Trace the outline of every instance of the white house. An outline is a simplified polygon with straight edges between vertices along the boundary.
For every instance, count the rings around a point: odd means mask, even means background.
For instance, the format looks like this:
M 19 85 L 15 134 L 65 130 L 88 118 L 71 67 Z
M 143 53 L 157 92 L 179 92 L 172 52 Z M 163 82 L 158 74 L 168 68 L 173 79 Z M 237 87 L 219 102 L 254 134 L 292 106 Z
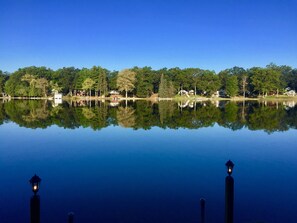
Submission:
M 57 100 L 62 100 L 62 93 L 55 93 L 54 95 L 54 99 Z
M 54 95 L 54 103 L 55 105 L 62 104 L 62 95 L 63 97 L 62 93 L 55 92 Z
M 293 90 L 291 90 L 285 93 L 287 94 L 285 95 L 290 96 L 295 96 L 296 94 L 297 93 Z

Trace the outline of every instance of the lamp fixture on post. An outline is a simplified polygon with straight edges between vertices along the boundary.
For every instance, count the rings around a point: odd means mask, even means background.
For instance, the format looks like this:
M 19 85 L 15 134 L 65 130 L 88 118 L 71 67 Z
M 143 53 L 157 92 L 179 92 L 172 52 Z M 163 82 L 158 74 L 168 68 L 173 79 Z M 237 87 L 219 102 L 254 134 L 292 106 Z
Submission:
M 32 190 L 35 195 L 36 195 L 39 190 L 41 179 L 40 177 L 35 174 L 30 180 L 31 181 L 29 181 L 32 187 Z
M 230 177 L 233 171 L 234 165 L 234 164 L 230 159 L 229 162 L 228 160 L 226 164 L 225 164 L 227 168 L 227 172 Z
M 226 164 L 228 176 L 226 176 L 225 181 L 225 223 L 233 223 L 234 207 L 234 180 L 232 176 L 231 175 L 233 171 L 234 164 L 231 160 L 227 161 Z

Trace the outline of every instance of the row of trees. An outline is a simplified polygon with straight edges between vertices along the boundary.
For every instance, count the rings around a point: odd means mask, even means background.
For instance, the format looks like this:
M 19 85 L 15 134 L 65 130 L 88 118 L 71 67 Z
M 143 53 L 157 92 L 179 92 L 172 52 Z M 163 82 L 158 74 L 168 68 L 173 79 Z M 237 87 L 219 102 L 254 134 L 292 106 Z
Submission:
M 182 90 L 193 91 L 195 95 L 211 96 L 220 89 L 226 97 L 243 96 L 259 96 L 276 95 L 283 92 L 287 88 L 297 91 L 297 70 L 289 66 L 278 66 L 274 64 L 270 64 L 263 68 L 257 67 L 246 69 L 239 67 L 235 67 L 216 73 L 210 70 L 205 70 L 197 68 L 188 68 L 184 69 L 176 68 L 154 70 L 150 67 L 126 69 L 121 71 L 110 71 L 101 67 L 95 66 L 89 69 L 85 68 L 81 69 L 77 69 L 73 67 L 62 68 L 55 71 L 45 67 L 30 67 L 22 68 L 11 74 L 0 72 L 0 92 L 4 95 L 27 97 L 37 96 L 38 97 L 46 97 L 50 94 L 55 91 L 61 92 L 65 95 L 96 96 L 107 97 L 109 90 L 117 90 L 128 96 L 128 94 L 142 98 L 149 97 L 154 94 L 158 93 L 161 98 L 172 97 Z
M 112 107 L 100 101 L 92 101 L 90 106 L 76 106 L 75 103 L 66 102 L 61 106 L 53 107 L 49 101 L 45 100 L 12 100 L 4 104 L 0 102 L 0 125 L 5 122 L 12 121 L 22 126 L 30 128 L 45 128 L 52 125 L 55 125 L 66 128 L 90 127 L 97 131 L 110 125 L 117 125 L 137 129 L 149 129 L 156 126 L 163 128 L 170 128 L 175 129 L 179 128 L 196 129 L 204 127 L 209 127 L 215 124 L 234 130 L 238 130 L 244 128 L 251 130 L 263 130 L 269 133 L 276 131 L 285 131 L 291 128 L 297 129 L 297 106 L 290 108 L 286 108 L 281 104 L 274 103 L 243 102 L 236 103 L 232 102 L 221 101 L 218 106 L 209 102 L 198 103 L 192 108 L 183 108 L 182 110 L 172 101 L 161 101 L 158 103 L 152 103 L 149 101 L 140 100 L 133 103 L 128 101 L 128 105 L 124 103 L 117 107 Z

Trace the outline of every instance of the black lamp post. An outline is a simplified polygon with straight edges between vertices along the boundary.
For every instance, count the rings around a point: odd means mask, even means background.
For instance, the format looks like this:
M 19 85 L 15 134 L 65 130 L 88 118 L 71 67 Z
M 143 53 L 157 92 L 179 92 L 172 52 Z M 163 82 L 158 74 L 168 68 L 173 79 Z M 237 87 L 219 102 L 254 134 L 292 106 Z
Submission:
M 31 181 L 29 181 L 32 187 L 32 190 L 34 193 L 35 196 L 39 190 L 41 179 L 40 177 L 35 174 L 30 180 Z
M 32 187 L 32 190 L 34 194 L 31 198 L 30 201 L 30 211 L 31 223 L 40 223 L 40 198 L 38 194 L 37 196 L 37 193 L 39 190 L 41 179 L 35 174 L 29 181 Z
M 205 223 L 205 199 L 201 198 L 200 201 L 200 209 L 201 207 L 200 216 L 200 223 Z
M 73 223 L 74 221 L 74 214 L 75 213 L 71 212 L 69 213 L 68 214 L 68 223 Z
M 229 162 L 228 160 L 226 164 L 225 164 L 227 168 L 227 172 L 230 177 L 233 171 L 234 165 L 234 164 L 230 159 Z
M 231 175 L 233 171 L 234 165 L 234 163 L 230 160 L 226 163 L 227 171 L 228 175 L 225 180 L 225 223 L 233 223 L 233 218 L 234 200 L 234 180 L 232 176 Z

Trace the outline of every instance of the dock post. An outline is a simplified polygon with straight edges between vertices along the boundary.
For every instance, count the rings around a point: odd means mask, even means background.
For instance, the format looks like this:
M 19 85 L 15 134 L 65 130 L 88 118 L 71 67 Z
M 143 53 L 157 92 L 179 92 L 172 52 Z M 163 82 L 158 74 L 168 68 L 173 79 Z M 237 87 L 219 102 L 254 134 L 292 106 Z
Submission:
M 232 176 L 231 175 L 233 171 L 234 164 L 230 160 L 226 163 L 227 169 L 227 171 L 228 175 L 225 180 L 225 223 L 233 223 L 233 218 L 234 212 L 233 214 L 234 206 L 234 180 Z
M 201 198 L 200 201 L 200 209 L 201 207 L 200 212 L 200 221 L 201 223 L 205 223 L 205 199 Z
M 225 198 L 225 223 L 233 223 L 233 218 L 234 200 L 234 181 L 233 177 L 229 176 L 226 177 Z
M 72 212 L 68 213 L 68 223 L 74 223 L 74 214 L 75 213 Z
M 31 197 L 30 204 L 30 213 L 31 223 L 40 223 L 40 197 L 38 195 L 34 195 Z

